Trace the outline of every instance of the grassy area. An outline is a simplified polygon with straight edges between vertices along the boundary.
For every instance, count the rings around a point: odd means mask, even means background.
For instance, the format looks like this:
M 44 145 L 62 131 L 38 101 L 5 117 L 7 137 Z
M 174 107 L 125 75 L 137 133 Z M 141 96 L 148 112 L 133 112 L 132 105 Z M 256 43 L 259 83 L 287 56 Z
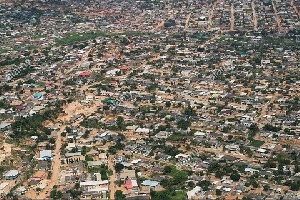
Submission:
M 263 145 L 264 143 L 264 141 L 257 140 L 253 140 L 250 144 L 250 146 L 259 147 Z
M 175 193 L 169 196 L 172 200 L 182 200 L 186 199 L 186 195 L 184 191 L 175 191 Z
M 56 46 L 67 45 L 73 44 L 76 43 L 83 42 L 101 37 L 111 37 L 119 35 L 133 36 L 140 35 L 146 34 L 145 33 L 137 31 L 127 31 L 120 33 L 106 33 L 101 31 L 97 31 L 95 32 L 77 33 L 71 33 L 66 36 L 66 37 L 61 39 L 56 42 Z
M 57 41 L 56 44 L 57 46 L 64 45 L 68 45 L 80 42 L 82 42 L 93 39 L 100 37 L 108 37 L 109 35 L 103 32 L 88 32 L 86 33 L 80 33 L 68 34 L 66 37 L 62 39 Z

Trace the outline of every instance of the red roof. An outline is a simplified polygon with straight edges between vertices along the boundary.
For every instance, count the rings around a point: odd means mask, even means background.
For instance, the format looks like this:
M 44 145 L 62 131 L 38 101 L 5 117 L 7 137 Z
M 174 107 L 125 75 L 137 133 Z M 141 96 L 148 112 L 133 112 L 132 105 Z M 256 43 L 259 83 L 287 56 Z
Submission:
M 125 184 L 125 188 L 128 189 L 132 189 L 132 184 L 131 180 L 126 180 Z
M 127 70 L 131 68 L 127 66 L 121 66 L 122 67 L 119 69 L 123 70 Z
M 21 110 L 25 109 L 25 106 L 19 105 L 20 106 L 16 106 L 16 108 L 17 110 Z
M 110 82 L 111 85 L 115 85 L 116 83 L 116 81 L 112 80 Z
M 91 74 L 91 72 L 87 71 L 85 72 L 83 72 L 78 75 L 80 76 L 90 76 Z

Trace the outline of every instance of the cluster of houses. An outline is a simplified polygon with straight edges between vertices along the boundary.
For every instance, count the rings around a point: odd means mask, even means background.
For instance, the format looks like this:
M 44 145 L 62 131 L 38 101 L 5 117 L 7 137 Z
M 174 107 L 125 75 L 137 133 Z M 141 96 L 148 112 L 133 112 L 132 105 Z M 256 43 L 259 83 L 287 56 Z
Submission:
M 189 0 L 184 2 L 176 1 L 130 1 L 121 3 L 109 1 L 89 1 L 70 5 L 70 10 L 57 9 L 58 3 L 49 4 L 45 1 L 40 2 L 33 9 L 28 2 L 14 10 L 9 2 L 0 6 L 1 67 L 0 78 L 0 112 L 1 116 L 0 129 L 4 142 L 9 142 L 17 132 L 31 133 L 25 138 L 21 138 L 10 156 L 4 156 L 1 167 L 0 195 L 5 196 L 12 190 L 13 195 L 30 198 L 42 198 L 44 194 L 52 198 L 48 187 L 51 183 L 51 176 L 57 176 L 56 189 L 67 199 L 78 197 L 111 199 L 119 189 L 129 199 L 147 199 L 154 198 L 152 190 L 158 193 L 168 189 L 164 182 L 171 176 L 164 171 L 166 166 L 173 166 L 180 170 L 190 172 L 182 185 L 173 187 L 183 191 L 187 199 L 216 199 L 220 196 L 231 199 L 247 197 L 251 199 L 294 199 L 298 197 L 299 168 L 297 158 L 299 151 L 300 92 L 299 69 L 300 56 L 299 45 L 299 2 L 273 1 L 203 1 Z M 21 119 L 30 119 L 60 106 L 63 101 L 63 107 L 55 120 L 43 121 L 41 131 L 33 133 L 26 125 L 16 126 Z M 53 175 L 54 163 L 59 165 L 59 172 Z M 56 149 L 60 141 L 62 149 Z

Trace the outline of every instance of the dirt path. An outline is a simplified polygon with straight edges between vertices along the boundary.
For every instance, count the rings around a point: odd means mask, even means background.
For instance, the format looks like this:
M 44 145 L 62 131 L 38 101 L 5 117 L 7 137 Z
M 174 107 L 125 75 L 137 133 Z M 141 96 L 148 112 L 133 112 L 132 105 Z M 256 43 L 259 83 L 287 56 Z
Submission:
M 60 174 L 61 158 L 60 151 L 62 144 L 61 137 L 61 133 L 65 130 L 66 126 L 67 125 L 62 125 L 59 131 L 58 131 L 55 145 L 55 149 L 53 153 L 54 156 L 52 164 L 52 175 L 50 180 L 49 183 L 45 189 L 43 189 L 37 197 L 31 197 L 34 199 L 46 199 L 46 198 L 49 194 L 53 188 L 53 186 L 59 183 Z M 78 114 L 85 114 L 83 115 L 88 116 L 90 115 L 95 111 L 97 107 L 96 103 L 88 107 L 86 106 L 81 105 L 78 101 L 67 104 L 64 108 L 66 115 L 65 115 L 58 118 L 57 121 L 63 121 L 64 123 L 68 123 L 70 119 L 71 116 L 77 113 Z M 72 124 L 75 126 L 79 124 L 81 120 L 77 120 L 77 122 Z M 102 99 L 97 100 L 101 102 Z
M 234 6 L 232 2 L 231 7 L 231 17 L 230 30 L 233 31 L 234 29 L 235 18 L 234 15 Z
M 156 31 L 163 27 L 165 22 L 167 21 L 165 20 L 171 19 L 175 16 L 172 14 L 171 14 L 168 19 L 164 20 L 162 20 L 159 24 L 158 22 L 157 26 L 152 29 L 152 31 Z
M 257 26 L 258 28 L 257 23 L 257 16 L 255 8 L 255 0 L 252 0 L 251 4 L 253 16 L 253 20 L 254 30 L 257 31 L 258 30 Z
M 73 67 L 66 72 L 64 72 L 64 74 L 69 75 L 71 74 L 71 72 L 75 71 L 73 70 L 81 66 L 82 63 L 88 60 L 88 56 L 94 49 L 93 47 L 91 48 L 82 55 L 81 60 L 76 63 L 75 66 L 77 67 Z
M 298 16 L 300 19 L 300 12 L 297 8 L 294 2 L 294 0 L 291 1 L 291 6 L 292 6 L 295 12 Z
M 111 154 L 108 158 L 108 169 L 111 169 L 113 173 L 109 178 L 109 183 L 110 195 L 110 199 L 114 199 L 114 197 L 116 189 L 116 183 L 115 185 L 116 178 L 115 180 L 116 174 L 114 166 L 114 162 L 113 160 L 114 158 Z
M 187 16 L 187 18 L 185 24 L 184 31 L 186 31 L 189 25 L 190 17 L 191 17 L 191 13 L 190 12 Z
M 143 18 L 144 20 L 144 15 L 146 14 L 146 10 L 143 10 L 143 11 L 136 19 L 134 23 L 139 23 Z
M 11 156 L 11 153 L 12 145 L 5 142 L 4 138 L 1 145 L 1 147 L 2 147 L 0 151 L 0 163 L 4 160 L 6 159 L 4 158 Z
M 262 124 L 258 122 L 260 122 L 262 118 L 262 117 L 266 115 L 268 110 L 269 105 L 274 102 L 277 98 L 278 97 L 278 93 L 276 92 L 272 97 L 270 101 L 264 105 L 259 116 L 259 117 L 256 118 L 255 121 L 257 124 L 261 124 L 262 127 Z
M 278 27 L 278 31 L 282 32 L 280 31 L 282 31 L 281 20 L 278 14 L 274 1 L 272 0 L 272 7 L 273 5 L 275 19 Z
M 211 42 L 217 39 L 220 35 L 221 34 L 216 34 L 208 40 L 204 42 L 201 46 L 205 46 L 209 44 Z
M 54 156 L 52 164 L 52 174 L 51 179 L 48 185 L 40 193 L 37 198 L 38 199 L 46 199 L 48 195 L 48 194 L 45 193 L 50 193 L 54 185 L 55 185 L 59 182 L 59 178 L 61 162 L 61 157 L 60 153 L 61 145 L 61 134 L 65 129 L 65 127 L 67 126 L 63 125 L 59 128 L 61 129 L 58 131 L 56 139 L 55 148 L 53 155 Z
M 216 6 L 220 1 L 221 0 L 217 0 L 212 6 L 210 12 L 208 16 L 208 25 L 207 30 L 210 31 L 212 26 L 212 19 L 214 11 Z

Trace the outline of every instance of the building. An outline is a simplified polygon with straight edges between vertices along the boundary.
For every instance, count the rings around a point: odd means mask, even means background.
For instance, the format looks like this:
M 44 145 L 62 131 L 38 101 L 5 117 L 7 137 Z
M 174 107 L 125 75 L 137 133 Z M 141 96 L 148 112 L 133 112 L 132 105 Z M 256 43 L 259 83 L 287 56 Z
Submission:
M 40 156 L 39 160 L 43 160 L 52 159 L 52 154 L 51 150 L 44 150 L 40 151 Z
M 11 170 L 7 172 L 7 173 L 3 175 L 5 180 L 13 180 L 17 179 L 19 175 L 19 171 L 17 170 Z
M 127 179 L 130 180 L 136 179 L 135 170 L 122 170 L 124 171 L 120 172 L 120 180 L 121 180 L 123 181 Z
M 11 127 L 11 123 L 3 122 L 0 124 L 0 129 L 1 131 L 9 129 Z
M 153 188 L 157 187 L 159 184 L 159 182 L 155 181 L 148 180 L 144 180 L 141 184 L 143 186 L 147 186 Z

